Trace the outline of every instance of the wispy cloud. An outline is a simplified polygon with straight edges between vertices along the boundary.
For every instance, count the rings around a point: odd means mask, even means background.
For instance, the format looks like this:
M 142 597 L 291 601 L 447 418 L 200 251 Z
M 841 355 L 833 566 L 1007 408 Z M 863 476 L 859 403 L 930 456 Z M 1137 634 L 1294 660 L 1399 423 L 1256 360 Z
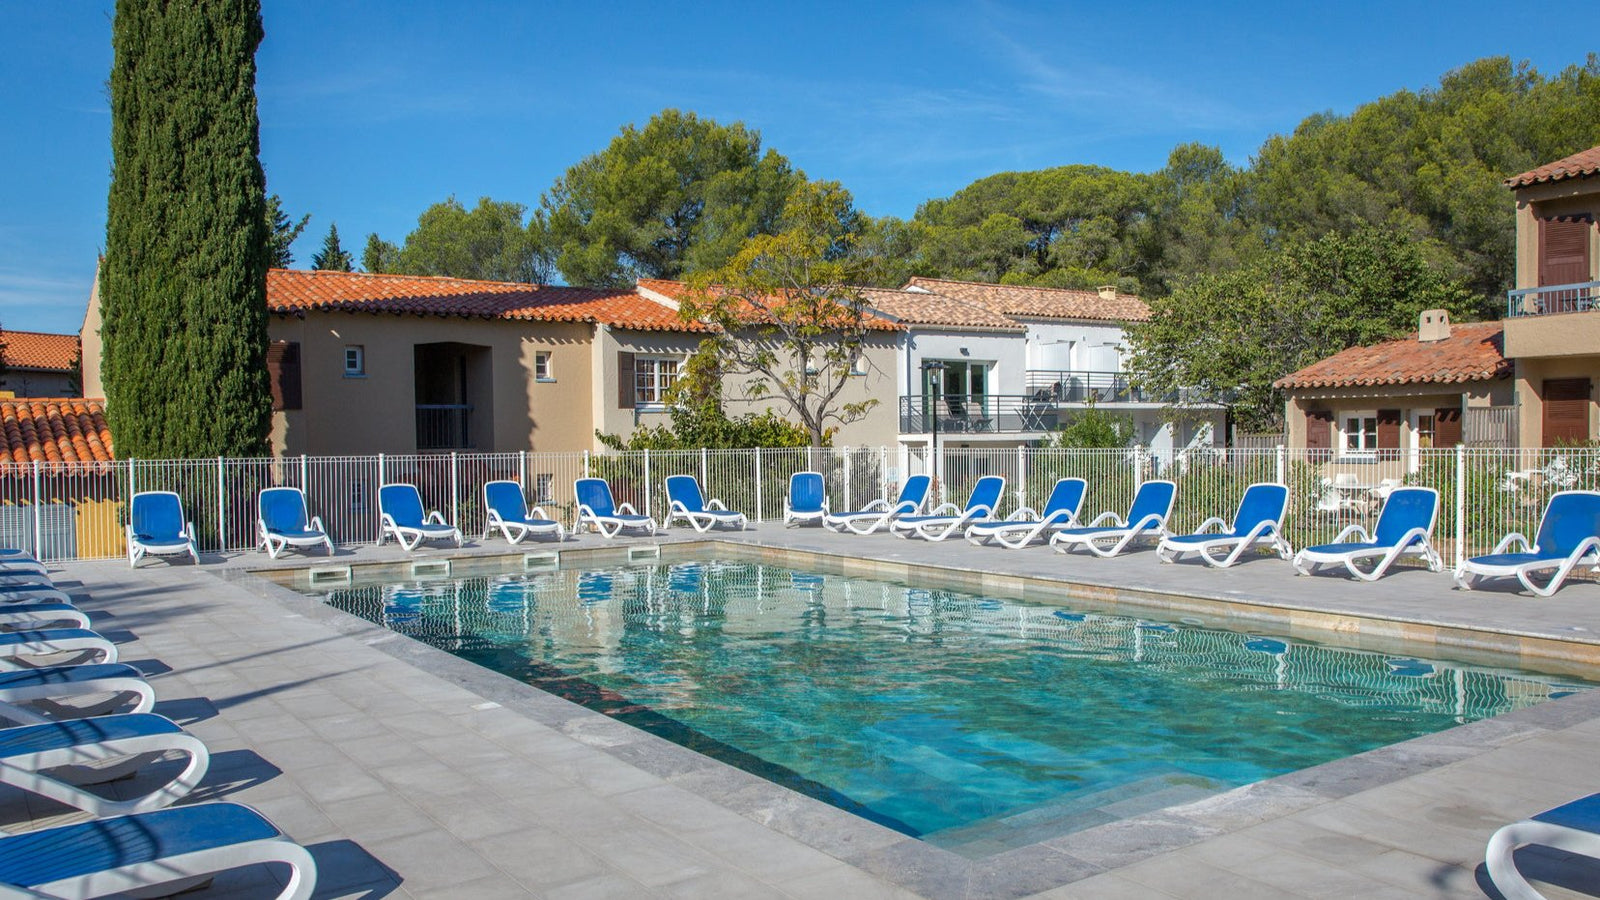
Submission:
M 65 305 L 74 304 L 80 307 L 86 302 L 92 283 L 79 278 L 35 274 L 8 268 L 0 268 L 0 310 L 40 309 L 44 308 L 59 309 Z

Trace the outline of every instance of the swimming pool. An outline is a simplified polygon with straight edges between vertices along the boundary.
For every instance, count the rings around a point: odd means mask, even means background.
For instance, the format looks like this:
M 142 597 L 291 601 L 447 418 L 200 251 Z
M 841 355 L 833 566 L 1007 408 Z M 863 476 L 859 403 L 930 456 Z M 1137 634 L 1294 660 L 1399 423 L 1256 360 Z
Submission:
M 980 856 L 1120 819 L 1550 699 L 1587 685 L 1533 674 L 1365 652 L 1210 628 L 1143 620 L 847 576 L 814 574 L 749 562 L 695 562 L 355 586 L 326 593 L 329 604 L 888 826 L 965 855 Z

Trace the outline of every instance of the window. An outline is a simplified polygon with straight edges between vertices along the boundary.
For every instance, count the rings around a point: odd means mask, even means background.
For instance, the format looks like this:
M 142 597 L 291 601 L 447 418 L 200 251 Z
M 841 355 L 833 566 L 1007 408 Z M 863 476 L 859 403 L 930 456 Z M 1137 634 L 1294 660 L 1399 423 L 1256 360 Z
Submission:
M 347 345 L 344 349 L 344 373 L 346 377 L 358 377 L 365 376 L 364 345 Z
M 660 407 L 665 404 L 668 391 L 678 378 L 679 370 L 679 360 L 671 358 L 636 357 L 634 361 L 634 397 L 636 405 L 641 407 L 650 406 Z
M 535 355 L 535 380 L 542 382 L 554 381 L 551 364 L 551 353 L 547 351 L 538 351 Z
M 1378 418 L 1375 412 L 1362 411 L 1355 413 L 1347 413 L 1344 418 L 1343 439 L 1343 446 L 1346 454 L 1354 454 L 1375 453 L 1378 447 L 1377 433 L 1378 429 Z
M 302 390 L 300 348 L 299 342 L 273 341 L 268 345 L 267 362 L 272 399 L 272 409 L 277 410 L 298 410 L 302 408 Z
M 1415 444 L 1418 449 L 1432 449 L 1435 445 L 1435 415 L 1430 412 L 1417 412 L 1415 416 L 1414 426 Z

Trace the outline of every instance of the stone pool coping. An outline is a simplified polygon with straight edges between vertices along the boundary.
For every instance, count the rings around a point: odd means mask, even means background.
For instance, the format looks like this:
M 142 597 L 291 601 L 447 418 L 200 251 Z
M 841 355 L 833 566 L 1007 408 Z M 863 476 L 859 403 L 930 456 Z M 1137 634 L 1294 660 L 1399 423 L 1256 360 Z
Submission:
M 1600 729 L 1600 692 L 1593 691 L 1350 757 L 1167 809 L 1103 825 L 980 859 L 972 859 L 917 841 L 391 632 L 244 570 L 306 567 L 304 559 L 282 566 L 234 559 L 216 573 L 304 616 L 579 739 L 594 751 L 634 766 L 884 880 L 928 897 L 1018 897 L 1071 885 L 1073 890 L 1139 884 L 1184 896 L 1184 884 L 1148 883 L 1137 876 L 1147 867 L 1273 823 L 1319 812 L 1386 789 L 1404 792 L 1414 808 L 1417 797 L 1404 784 L 1579 727 Z M 1153 570 L 1146 553 L 1123 561 L 1068 561 L 1039 548 L 1018 553 L 953 544 L 929 545 L 876 536 L 864 539 L 771 529 L 718 536 L 715 540 L 737 545 L 737 555 L 793 563 L 803 556 L 829 557 L 848 573 L 920 581 L 1044 602 L 1098 603 L 1213 616 L 1243 611 L 1250 626 L 1286 625 L 1288 635 L 1389 650 L 1399 635 L 1453 650 L 1540 661 L 1544 670 L 1586 669 L 1600 648 L 1588 624 L 1599 618 L 1560 602 L 1542 607 L 1544 614 L 1496 631 L 1480 609 L 1447 616 L 1457 600 L 1520 605 L 1524 598 L 1438 591 L 1449 579 L 1426 572 L 1398 573 L 1388 589 L 1327 578 L 1293 579 L 1264 559 L 1225 574 L 1176 565 Z M 563 552 L 615 562 L 630 544 L 682 544 L 668 553 L 697 551 L 706 539 L 675 534 L 665 539 L 610 543 L 587 538 L 563 545 Z M 1393 846 L 1405 856 L 1435 861 L 1458 881 L 1481 854 L 1481 842 L 1471 853 L 1421 855 Z M 405 557 L 363 549 L 348 562 L 408 565 Z M 499 542 L 462 553 L 425 553 L 423 558 L 504 556 Z M 1291 602 L 1265 595 L 1278 580 L 1311 595 Z M 1440 606 L 1432 616 L 1400 603 L 1382 601 L 1421 597 Z M 1071 582 L 1046 576 L 1070 566 Z M 1595 586 L 1578 584 L 1570 590 L 1592 595 Z M 1328 602 L 1341 592 L 1361 602 Z M 1172 572 L 1188 591 L 1172 591 Z M 1461 657 L 1461 653 L 1421 651 L 1425 655 Z

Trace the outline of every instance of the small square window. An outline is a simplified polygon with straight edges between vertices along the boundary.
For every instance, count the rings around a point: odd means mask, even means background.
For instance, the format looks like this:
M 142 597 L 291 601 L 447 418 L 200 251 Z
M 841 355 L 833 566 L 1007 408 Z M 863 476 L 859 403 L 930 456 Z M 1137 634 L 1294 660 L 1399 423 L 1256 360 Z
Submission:
M 345 358 L 344 365 L 344 375 L 349 376 L 365 376 L 364 351 L 364 345 L 347 345 L 344 349 Z
M 551 359 L 551 353 L 547 351 L 540 351 L 535 353 L 535 381 L 554 381 Z

